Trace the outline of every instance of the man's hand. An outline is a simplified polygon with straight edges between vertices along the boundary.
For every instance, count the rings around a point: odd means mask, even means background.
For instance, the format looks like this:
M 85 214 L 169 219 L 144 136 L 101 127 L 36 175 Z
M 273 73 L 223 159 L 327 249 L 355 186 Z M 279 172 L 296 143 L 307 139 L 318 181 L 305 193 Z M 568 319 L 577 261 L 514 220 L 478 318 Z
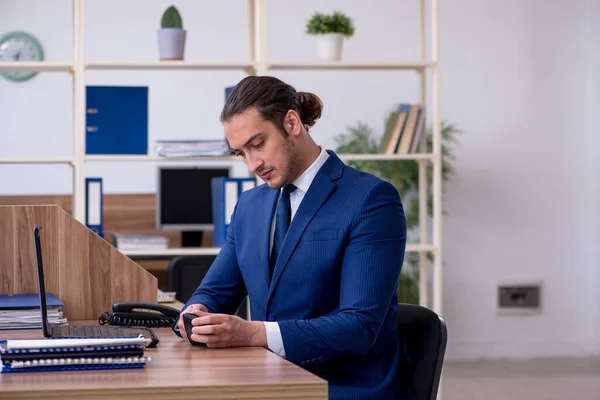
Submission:
M 200 317 L 192 320 L 192 340 L 204 343 L 209 347 L 213 348 L 234 347 L 267 347 L 266 333 L 265 328 L 263 323 L 259 321 L 248 321 L 237 316 L 222 314 L 213 314 L 201 311 L 194 312 Z
M 182 315 L 186 313 L 192 313 L 198 315 L 200 315 L 196 313 L 199 312 L 208 313 L 208 309 L 204 305 L 200 304 L 192 304 L 183 311 L 180 314 L 177 326 L 182 337 L 188 342 L 189 342 L 186 334 L 185 329 L 184 323 Z

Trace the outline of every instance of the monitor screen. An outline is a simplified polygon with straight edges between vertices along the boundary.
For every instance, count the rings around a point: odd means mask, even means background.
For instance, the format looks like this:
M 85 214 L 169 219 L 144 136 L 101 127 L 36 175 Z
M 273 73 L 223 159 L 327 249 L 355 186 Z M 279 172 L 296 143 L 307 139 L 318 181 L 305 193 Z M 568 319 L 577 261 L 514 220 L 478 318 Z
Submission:
M 211 182 L 212 177 L 230 177 L 230 168 L 202 167 L 158 167 L 157 195 L 156 199 L 157 229 L 189 231 L 213 230 Z

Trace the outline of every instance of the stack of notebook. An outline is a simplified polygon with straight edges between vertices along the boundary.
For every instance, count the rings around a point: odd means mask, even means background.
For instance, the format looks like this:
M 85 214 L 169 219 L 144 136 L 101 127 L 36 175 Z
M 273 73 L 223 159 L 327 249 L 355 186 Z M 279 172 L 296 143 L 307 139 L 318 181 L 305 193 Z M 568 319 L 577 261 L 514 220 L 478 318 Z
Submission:
M 29 372 L 52 371 L 143 368 L 150 359 L 144 356 L 144 347 L 150 344 L 150 340 L 140 336 L 139 337 L 105 338 L 43 339 L 6 340 L 0 342 L 0 352 L 1 372 Z

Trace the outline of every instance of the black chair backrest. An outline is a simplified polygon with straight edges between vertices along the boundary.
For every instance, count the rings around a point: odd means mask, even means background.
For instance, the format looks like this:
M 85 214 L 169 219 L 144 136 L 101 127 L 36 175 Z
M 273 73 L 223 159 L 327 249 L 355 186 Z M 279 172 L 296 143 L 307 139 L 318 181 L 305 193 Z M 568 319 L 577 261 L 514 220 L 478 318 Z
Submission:
M 180 256 L 172 259 L 168 265 L 167 280 L 168 291 L 176 291 L 176 299 L 184 303 L 188 300 L 197 288 L 204 278 L 216 257 L 215 255 L 200 255 L 196 256 Z
M 184 303 L 186 303 L 203 280 L 217 255 L 196 255 L 194 256 L 180 256 L 172 259 L 168 266 L 167 279 L 167 290 L 176 292 L 176 299 Z M 247 300 L 244 300 L 236 314 L 242 318 L 247 319 Z
M 401 349 L 400 382 L 403 392 L 403 399 L 428 400 L 436 400 L 447 341 L 447 329 L 444 320 L 431 310 L 421 306 L 410 304 L 399 304 L 396 319 Z

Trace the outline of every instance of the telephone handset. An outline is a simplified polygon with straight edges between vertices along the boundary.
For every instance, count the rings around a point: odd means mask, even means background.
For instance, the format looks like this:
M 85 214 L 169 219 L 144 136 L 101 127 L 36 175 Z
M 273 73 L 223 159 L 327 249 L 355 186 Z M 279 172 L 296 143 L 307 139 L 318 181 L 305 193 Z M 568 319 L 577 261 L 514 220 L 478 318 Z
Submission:
M 139 302 L 121 302 L 113 305 L 112 309 L 113 313 L 104 312 L 99 318 L 99 322 L 102 326 L 103 324 L 125 326 L 164 327 L 171 327 L 175 320 L 179 316 L 180 311 L 174 308 L 162 304 Z M 140 309 L 145 311 L 137 311 Z

